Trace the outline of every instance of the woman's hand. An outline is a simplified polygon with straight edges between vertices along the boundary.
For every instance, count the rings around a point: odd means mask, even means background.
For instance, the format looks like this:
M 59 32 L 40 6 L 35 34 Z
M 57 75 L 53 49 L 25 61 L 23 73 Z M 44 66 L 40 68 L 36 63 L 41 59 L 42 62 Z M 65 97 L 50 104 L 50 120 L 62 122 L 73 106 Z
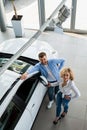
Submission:
M 72 99 L 71 98 L 70 96 L 66 95 L 63 97 L 68 100 Z

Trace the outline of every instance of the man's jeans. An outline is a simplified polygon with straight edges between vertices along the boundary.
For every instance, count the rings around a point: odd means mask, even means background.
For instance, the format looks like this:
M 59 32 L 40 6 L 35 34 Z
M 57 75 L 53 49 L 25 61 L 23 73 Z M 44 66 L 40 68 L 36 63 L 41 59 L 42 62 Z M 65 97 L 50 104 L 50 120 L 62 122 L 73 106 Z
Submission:
M 57 95 L 56 110 L 56 117 L 59 117 L 61 112 L 61 106 L 63 105 L 64 109 L 64 113 L 65 111 L 67 114 L 68 110 L 68 105 L 71 99 L 70 100 L 63 98 L 62 97 L 62 93 L 60 91 Z
M 54 86 L 56 87 L 48 87 L 48 93 L 49 101 L 50 101 L 54 100 L 55 96 L 57 93 L 59 89 L 59 86 Z

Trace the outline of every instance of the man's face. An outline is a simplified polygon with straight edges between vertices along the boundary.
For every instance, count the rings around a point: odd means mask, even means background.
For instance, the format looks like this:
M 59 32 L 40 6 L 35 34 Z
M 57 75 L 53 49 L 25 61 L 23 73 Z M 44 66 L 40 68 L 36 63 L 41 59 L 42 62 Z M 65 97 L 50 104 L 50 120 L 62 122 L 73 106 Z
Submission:
M 45 65 L 47 64 L 47 56 L 43 56 L 42 58 L 39 58 L 40 62 Z

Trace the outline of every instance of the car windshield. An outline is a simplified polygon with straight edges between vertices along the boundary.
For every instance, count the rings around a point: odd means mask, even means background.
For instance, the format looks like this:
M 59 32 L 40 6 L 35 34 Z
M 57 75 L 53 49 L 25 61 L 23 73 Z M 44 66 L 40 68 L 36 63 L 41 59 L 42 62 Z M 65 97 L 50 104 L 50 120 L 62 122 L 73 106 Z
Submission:
M 13 71 L 19 74 L 21 74 L 25 72 L 31 65 L 30 64 L 20 60 L 15 60 L 12 64 L 8 69 L 9 70 Z M 0 58 L 0 67 L 2 67 L 9 59 L 10 58 Z

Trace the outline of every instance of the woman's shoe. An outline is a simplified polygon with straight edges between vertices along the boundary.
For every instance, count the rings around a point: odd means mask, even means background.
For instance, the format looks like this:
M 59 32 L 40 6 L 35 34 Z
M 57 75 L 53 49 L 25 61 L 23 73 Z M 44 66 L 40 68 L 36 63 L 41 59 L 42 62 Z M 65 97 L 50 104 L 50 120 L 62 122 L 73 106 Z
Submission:
M 67 113 L 65 112 L 64 112 L 61 114 L 61 118 L 64 118 Z
M 53 121 L 53 125 L 54 123 L 56 125 L 61 118 L 61 117 L 57 118 Z
M 61 113 L 61 117 L 64 118 L 66 116 L 62 114 Z

